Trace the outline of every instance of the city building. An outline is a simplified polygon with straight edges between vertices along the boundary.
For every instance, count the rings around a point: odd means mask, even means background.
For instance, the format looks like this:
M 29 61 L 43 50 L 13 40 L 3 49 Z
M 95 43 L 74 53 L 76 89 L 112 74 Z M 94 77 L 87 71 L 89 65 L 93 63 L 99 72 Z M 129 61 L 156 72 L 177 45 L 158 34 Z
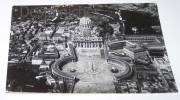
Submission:
M 31 61 L 32 65 L 40 65 L 43 61 L 43 59 L 42 58 L 34 57 L 33 57 Z
M 148 51 L 150 56 L 155 57 L 163 57 L 165 53 L 165 49 L 164 45 L 157 43 L 152 43 L 150 44 L 144 45 L 144 48 L 148 50 L 146 51 Z
M 156 36 L 150 35 L 127 35 L 123 38 L 126 40 L 132 42 L 159 42 Z

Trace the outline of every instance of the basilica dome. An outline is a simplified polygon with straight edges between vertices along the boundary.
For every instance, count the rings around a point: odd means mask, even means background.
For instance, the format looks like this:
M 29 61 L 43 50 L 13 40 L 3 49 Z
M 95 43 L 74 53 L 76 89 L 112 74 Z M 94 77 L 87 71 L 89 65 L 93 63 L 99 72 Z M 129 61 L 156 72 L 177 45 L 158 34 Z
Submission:
M 91 36 L 91 32 L 92 22 L 90 18 L 88 17 L 83 17 L 78 20 L 80 20 L 79 25 L 80 34 L 82 34 L 84 36 Z

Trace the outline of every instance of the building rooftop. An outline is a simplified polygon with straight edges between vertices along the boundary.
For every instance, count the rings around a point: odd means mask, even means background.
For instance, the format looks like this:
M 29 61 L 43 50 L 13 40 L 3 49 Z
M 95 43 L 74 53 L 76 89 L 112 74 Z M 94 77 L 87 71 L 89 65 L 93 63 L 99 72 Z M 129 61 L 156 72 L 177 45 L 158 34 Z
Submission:
M 152 43 L 144 44 L 142 45 L 147 49 L 152 50 L 150 49 L 159 50 L 164 50 L 165 48 L 165 46 L 164 45 L 160 43 L 154 43 L 156 42 Z

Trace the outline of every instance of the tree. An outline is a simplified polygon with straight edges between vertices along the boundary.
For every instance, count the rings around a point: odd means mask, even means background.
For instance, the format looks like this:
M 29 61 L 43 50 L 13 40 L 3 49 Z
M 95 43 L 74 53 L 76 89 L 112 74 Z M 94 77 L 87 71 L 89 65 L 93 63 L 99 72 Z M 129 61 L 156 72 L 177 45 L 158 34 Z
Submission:
M 99 23 L 98 28 L 99 36 L 101 36 L 103 40 L 103 44 L 105 40 L 109 39 L 109 37 L 113 35 L 114 31 L 114 29 L 106 22 L 100 22 L 100 25 Z

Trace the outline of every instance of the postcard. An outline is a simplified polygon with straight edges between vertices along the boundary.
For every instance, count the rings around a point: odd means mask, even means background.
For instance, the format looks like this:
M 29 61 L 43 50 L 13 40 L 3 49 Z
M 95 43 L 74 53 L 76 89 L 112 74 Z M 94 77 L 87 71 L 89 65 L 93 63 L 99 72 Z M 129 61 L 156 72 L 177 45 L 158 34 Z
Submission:
M 34 6 L 30 5 L 20 5 L 12 7 L 12 14 L 9 45 L 8 65 L 7 72 L 6 90 L 9 92 L 30 92 L 53 93 L 134 93 L 170 93 L 178 91 L 169 60 L 165 45 L 158 12 L 158 6 L 154 3 L 124 3 L 120 4 L 107 4 L 55 5 L 38 5 Z

